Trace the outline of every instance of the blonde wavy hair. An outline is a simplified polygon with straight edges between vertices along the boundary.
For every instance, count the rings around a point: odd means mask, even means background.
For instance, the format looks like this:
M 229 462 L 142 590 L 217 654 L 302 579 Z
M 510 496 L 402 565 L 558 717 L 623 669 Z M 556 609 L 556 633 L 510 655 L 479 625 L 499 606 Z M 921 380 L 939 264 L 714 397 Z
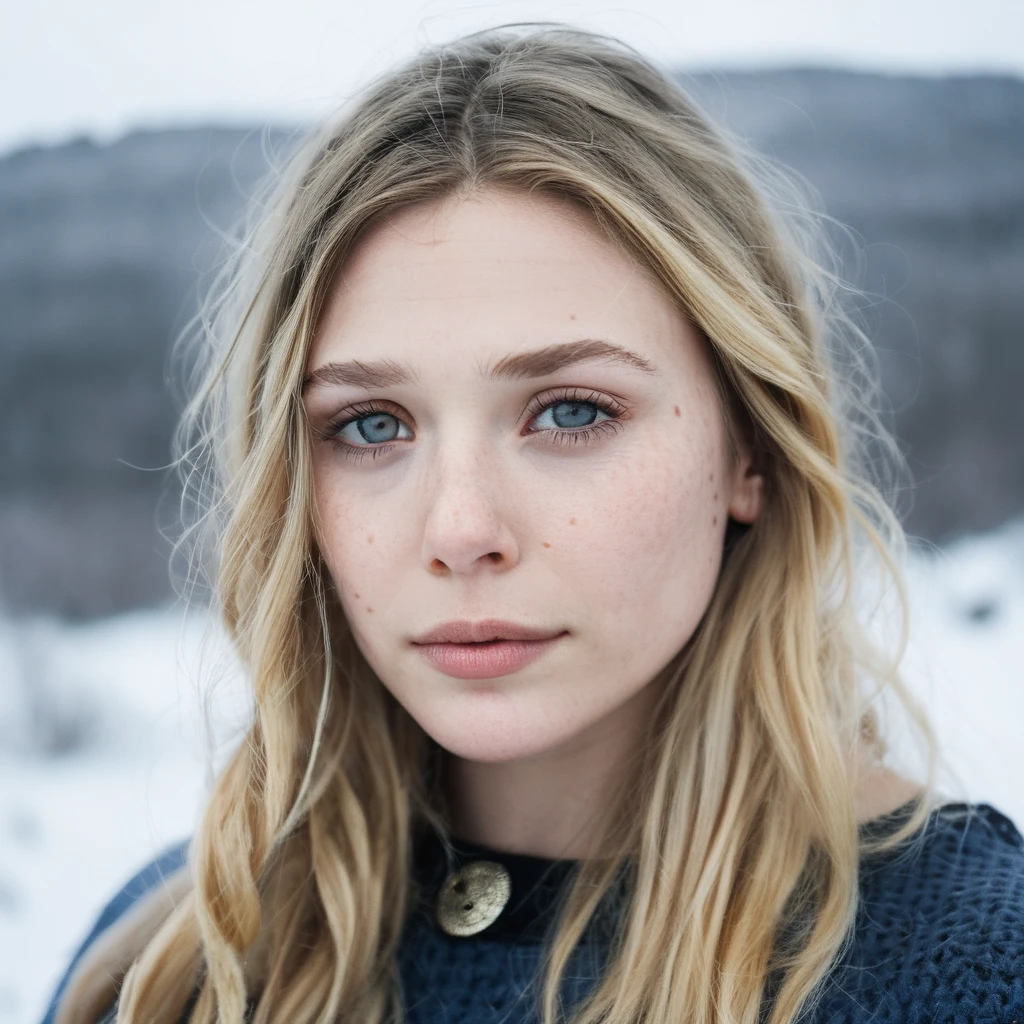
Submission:
M 675 80 L 614 39 L 559 25 L 503 26 L 428 49 L 371 85 L 344 117 L 313 134 L 276 179 L 203 316 L 204 373 L 179 435 L 190 493 L 201 498 L 213 536 L 215 604 L 253 687 L 252 726 L 212 788 L 186 873 L 132 912 L 129 923 L 78 969 L 62 1002 L 59 1024 L 90 1022 L 119 995 L 120 1023 L 382 1022 L 402 1019 L 395 955 L 410 906 L 412 845 L 419 828 L 447 829 L 435 769 L 441 753 L 375 677 L 353 641 L 318 554 L 312 522 L 310 436 L 300 393 L 311 340 L 331 282 L 361 231 L 399 207 L 497 186 L 570 198 L 656 278 L 710 342 L 729 429 L 752 439 L 767 482 L 760 520 L 729 544 L 716 590 L 696 633 L 669 665 L 656 727 L 601 823 L 601 857 L 583 860 L 549 941 L 538 1007 L 542 1022 L 754 1024 L 769 992 L 770 1024 L 785 1024 L 810 1005 L 852 935 L 860 857 L 911 837 L 927 818 L 937 762 L 930 727 L 898 678 L 903 635 L 888 654 L 865 626 L 858 585 L 866 566 L 881 567 L 907 621 L 899 564 L 903 534 L 873 471 L 897 453 L 873 408 L 870 350 L 845 311 L 820 224 L 801 188 L 710 122 Z M 928 778 L 908 820 L 886 839 L 858 832 L 855 753 L 874 730 L 878 695 L 895 694 L 927 740 Z M 562 976 L 590 918 L 621 877 L 629 879 L 607 968 L 589 998 L 569 1012 L 559 997 Z

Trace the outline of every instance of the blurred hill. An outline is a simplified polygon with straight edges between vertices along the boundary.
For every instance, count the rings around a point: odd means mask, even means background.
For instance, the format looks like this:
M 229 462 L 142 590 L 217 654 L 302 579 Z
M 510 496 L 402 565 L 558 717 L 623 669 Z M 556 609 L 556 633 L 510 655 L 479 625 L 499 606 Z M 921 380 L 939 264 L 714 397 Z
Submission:
M 217 231 L 230 228 L 267 163 L 261 132 L 217 127 L 133 133 L 107 146 L 80 139 L 59 147 L 26 149 L 0 158 L 0 432 L 0 592 L 11 613 L 45 609 L 69 617 L 93 617 L 168 597 L 167 545 L 157 529 L 157 500 L 167 486 L 168 445 L 176 411 L 167 382 L 169 344 L 195 310 L 199 277 L 220 255 Z M 1024 81 L 1006 77 L 902 78 L 824 69 L 686 77 L 712 112 L 770 156 L 798 170 L 821 193 L 828 213 L 861 234 L 866 262 L 849 272 L 872 297 L 862 323 L 879 348 L 884 387 L 895 409 L 895 425 L 917 482 L 906 523 L 911 532 L 939 542 L 959 532 L 993 527 L 1024 510 L 1024 347 L 1020 342 L 1024 280 Z M 271 151 L 285 145 L 285 135 L 270 133 Z

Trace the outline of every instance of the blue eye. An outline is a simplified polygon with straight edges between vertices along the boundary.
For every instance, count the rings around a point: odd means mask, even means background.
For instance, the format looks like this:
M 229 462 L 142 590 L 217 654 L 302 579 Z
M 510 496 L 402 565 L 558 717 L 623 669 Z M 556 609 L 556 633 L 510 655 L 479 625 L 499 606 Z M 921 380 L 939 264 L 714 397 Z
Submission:
M 602 416 L 606 419 L 612 418 L 609 413 L 602 409 L 595 402 L 562 400 L 546 407 L 533 422 L 537 422 L 549 414 L 553 422 L 550 425 L 557 429 L 570 429 L 590 426 L 598 420 L 598 416 Z
M 373 416 L 359 419 L 355 421 L 355 425 L 360 435 L 369 443 L 389 441 L 395 439 L 399 432 L 399 422 L 397 418 L 389 414 L 378 414 Z
M 376 445 L 399 439 L 412 438 L 408 428 L 396 415 L 384 412 L 375 412 L 351 420 L 338 428 L 333 434 L 334 438 L 354 447 L 362 447 L 368 445 Z M 405 435 L 399 432 L 405 428 Z

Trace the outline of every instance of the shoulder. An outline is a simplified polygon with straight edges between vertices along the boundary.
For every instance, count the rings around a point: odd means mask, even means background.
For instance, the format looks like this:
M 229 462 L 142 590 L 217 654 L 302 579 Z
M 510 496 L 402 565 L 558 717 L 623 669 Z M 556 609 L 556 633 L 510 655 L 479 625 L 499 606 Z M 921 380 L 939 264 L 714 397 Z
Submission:
M 852 945 L 827 985 L 825 1001 L 813 1019 L 831 1024 L 853 1024 L 863 1020 L 913 1022 L 1024 1023 L 1024 839 L 1012 821 L 990 805 L 958 803 L 936 808 L 919 834 L 893 850 L 865 857 L 860 872 L 860 902 Z
M 1006 950 L 1024 955 L 1024 838 L 1011 820 L 989 804 L 956 804 L 936 808 L 919 834 L 892 851 L 864 859 L 861 871 L 862 910 L 859 937 L 880 941 L 893 932 L 877 927 L 881 921 L 913 922 L 915 931 L 946 933 L 957 939 L 979 941 L 998 936 L 1016 939 L 1016 947 L 1008 945 Z
M 156 889 L 187 864 L 189 841 L 183 841 L 170 847 L 134 874 L 105 906 L 72 958 L 66 971 L 55 991 L 42 1024 L 52 1024 L 59 1001 L 74 970 L 85 955 L 108 929 L 122 918 L 145 896 Z

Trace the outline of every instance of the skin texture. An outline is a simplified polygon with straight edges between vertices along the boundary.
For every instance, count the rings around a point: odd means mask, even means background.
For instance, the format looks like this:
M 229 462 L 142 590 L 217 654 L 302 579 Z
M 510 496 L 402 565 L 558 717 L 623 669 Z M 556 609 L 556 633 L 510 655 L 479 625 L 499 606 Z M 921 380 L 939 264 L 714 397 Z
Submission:
M 450 753 L 450 785 L 457 834 L 498 848 L 544 856 L 585 856 L 587 820 L 648 728 L 661 670 L 693 634 L 710 600 L 720 567 L 727 520 L 752 523 L 761 511 L 763 481 L 744 446 L 733 459 L 706 342 L 661 289 L 574 205 L 551 197 L 487 189 L 470 196 L 408 207 L 367 231 L 337 275 L 314 340 L 306 376 L 333 363 L 389 361 L 409 368 L 411 380 L 367 387 L 341 382 L 308 382 L 303 396 L 312 429 L 317 538 L 359 648 L 382 682 L 428 734 Z M 567 633 L 539 659 L 511 674 L 487 680 L 454 679 L 433 667 L 410 640 L 448 620 L 488 617 Z M 504 358 L 584 338 L 622 345 L 649 368 L 594 357 L 534 379 L 490 379 L 487 372 Z M 612 414 L 582 407 L 602 430 L 585 443 L 552 410 L 568 398 L 608 401 Z M 373 458 L 355 420 L 370 414 L 399 433 Z

